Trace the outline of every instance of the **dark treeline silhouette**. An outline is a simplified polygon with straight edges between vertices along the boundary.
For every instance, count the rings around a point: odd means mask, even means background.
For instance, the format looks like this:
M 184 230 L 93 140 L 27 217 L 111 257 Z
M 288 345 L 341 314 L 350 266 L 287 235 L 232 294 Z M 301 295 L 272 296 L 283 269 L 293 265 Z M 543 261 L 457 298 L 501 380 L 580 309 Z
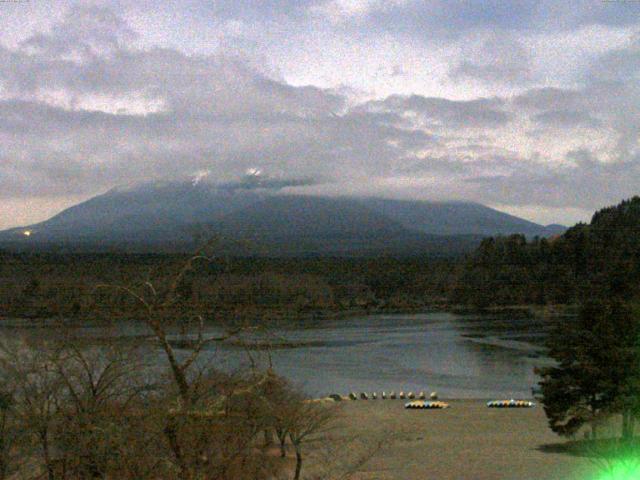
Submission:
M 635 197 L 612 207 L 605 208 L 595 213 L 590 224 L 577 224 L 561 236 L 548 239 L 537 238 L 529 242 L 521 235 L 484 239 L 477 251 L 464 262 L 452 291 L 451 300 L 455 303 L 466 304 L 482 307 L 495 305 L 536 304 L 580 304 L 585 297 L 594 295 L 631 297 L 637 293 L 640 283 L 640 197 Z
M 409 310 L 446 302 L 455 269 L 455 261 L 422 257 L 400 258 L 311 258 L 289 259 L 244 257 L 231 259 L 219 258 L 190 273 L 182 280 L 179 290 L 182 306 L 189 306 L 222 318 L 228 317 L 229 313 L 255 315 L 266 313 L 285 316 L 324 315 L 348 311 Z M 0 256 L 0 310 L 4 315 L 30 318 L 64 316 L 80 317 L 92 314 L 96 301 L 104 304 L 108 297 L 117 304 L 128 301 L 120 293 L 92 291 L 97 283 L 129 284 L 142 282 L 151 277 L 160 282 L 169 282 L 174 268 L 186 259 L 182 255 L 68 254 L 5 254 Z

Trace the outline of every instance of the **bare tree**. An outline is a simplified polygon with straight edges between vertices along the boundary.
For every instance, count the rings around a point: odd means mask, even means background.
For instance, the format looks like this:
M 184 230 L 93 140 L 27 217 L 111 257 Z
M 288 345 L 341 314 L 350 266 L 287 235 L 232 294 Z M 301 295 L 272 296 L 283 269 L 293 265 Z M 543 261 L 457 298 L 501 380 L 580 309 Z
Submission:
M 311 401 L 297 401 L 288 412 L 288 423 L 287 430 L 295 452 L 296 461 L 293 479 L 298 480 L 300 479 L 303 463 L 305 448 L 309 445 L 322 439 L 322 434 L 326 434 L 331 429 L 336 413 L 334 409 L 325 405 Z
M 204 349 L 212 343 L 225 341 L 246 332 L 256 330 L 254 326 L 243 325 L 223 328 L 223 334 L 206 335 L 204 313 L 188 310 L 181 302 L 182 286 L 198 262 L 212 261 L 206 252 L 215 242 L 211 242 L 195 255 L 187 260 L 166 287 L 155 285 L 150 279 L 137 286 L 101 285 L 97 288 L 121 292 L 134 301 L 136 308 L 131 310 L 132 316 L 141 320 L 149 329 L 165 355 L 170 372 L 171 384 L 175 387 L 176 401 L 164 414 L 163 435 L 180 479 L 211 478 L 237 478 L 248 473 L 250 478 L 265 478 L 268 462 L 256 448 L 256 435 L 270 427 L 265 421 L 264 408 L 259 393 L 261 387 L 269 378 L 269 374 L 255 372 L 248 378 L 226 377 L 223 383 L 215 369 L 204 367 L 199 360 Z M 183 332 L 190 332 L 189 353 L 180 356 L 172 343 L 171 327 L 177 324 Z
M 4 480 L 10 478 L 13 473 L 19 468 L 20 458 L 16 453 L 16 449 L 21 435 L 21 432 L 16 420 L 15 399 L 14 388 L 16 387 L 8 382 L 3 382 L 0 385 L 0 480 Z
M 54 466 L 55 460 L 53 452 L 51 435 L 59 413 L 58 395 L 61 385 L 47 351 L 43 348 L 44 342 L 35 347 L 23 341 L 13 342 L 5 341 L 1 344 L 0 367 L 5 385 L 10 385 L 16 406 L 15 415 L 28 440 L 23 447 L 27 447 L 25 454 L 28 458 L 32 453 L 28 446 L 33 445 L 37 446 L 48 480 L 55 480 Z
M 227 340 L 251 329 L 248 325 L 225 329 L 225 333 L 221 335 L 206 335 L 204 316 L 201 312 L 181 311 L 179 307 L 181 297 L 180 293 L 188 275 L 192 272 L 198 262 L 212 262 L 214 257 L 206 254 L 217 242 L 216 238 L 205 245 L 193 256 L 184 263 L 170 282 L 167 288 L 157 287 L 151 280 L 147 280 L 137 287 L 133 286 L 113 285 L 98 285 L 96 289 L 107 289 L 124 292 L 129 298 L 133 299 L 142 310 L 140 319 L 150 330 L 162 349 L 166 358 L 181 401 L 185 408 L 189 408 L 190 404 L 197 399 L 193 396 L 197 390 L 197 386 L 192 384 L 192 380 L 199 377 L 191 375 L 193 366 L 206 346 L 212 343 Z M 184 358 L 179 358 L 170 340 L 170 333 L 167 328 L 175 323 L 176 315 L 184 332 L 190 325 L 193 329 L 192 334 L 194 338 L 190 345 L 190 353 Z
M 37 475 L 52 480 L 104 479 L 229 480 L 244 478 L 263 480 L 278 478 L 287 462 L 274 453 L 268 442 L 260 442 L 263 432 L 275 432 L 279 439 L 282 457 L 286 457 L 288 442 L 295 453 L 294 480 L 299 480 L 309 445 L 327 438 L 336 409 L 308 401 L 269 368 L 261 371 L 246 347 L 253 368 L 231 374 L 221 373 L 208 355 L 202 355 L 210 344 L 257 331 L 256 325 L 224 325 L 214 334 L 207 334 L 205 323 L 206 313 L 181 300 L 189 291 L 184 285 L 197 262 L 210 260 L 203 250 L 185 262 L 168 283 L 145 281 L 136 285 L 100 285 L 97 292 L 110 292 L 118 298 L 107 298 L 112 314 L 119 310 L 129 318 L 141 322 L 148 330 L 154 345 L 122 342 L 111 336 L 104 342 L 86 338 L 78 331 L 62 326 L 46 339 L 19 340 L 2 346 L 0 353 L 0 370 L 10 392 L 5 408 L 0 395 L 0 475 L 5 459 L 3 455 L 3 413 L 14 415 L 25 434 L 21 450 L 29 465 L 21 471 L 28 477 Z M 166 369 L 154 368 L 144 362 L 143 352 L 156 354 L 158 347 L 166 360 Z M 183 331 L 186 342 L 176 343 L 176 329 Z
M 16 419 L 16 427 L 22 434 L 21 455 L 26 461 L 22 474 L 34 473 L 41 469 L 49 480 L 68 478 L 107 478 L 110 472 L 121 460 L 119 453 L 125 451 L 119 443 L 128 427 L 127 420 L 132 417 L 134 403 L 140 404 L 142 392 L 146 389 L 143 382 L 144 366 L 139 362 L 136 348 L 125 348 L 115 344 L 98 346 L 90 344 L 67 329 L 58 327 L 51 330 L 47 340 L 33 338 L 2 342 L 0 353 L 0 372 L 5 383 L 11 387 L 13 403 L 12 412 Z
M 61 340 L 52 353 L 52 362 L 63 388 L 59 397 L 59 424 L 57 440 L 66 468 L 71 470 L 73 475 L 82 478 L 105 478 L 113 465 L 119 461 L 116 445 L 119 437 L 113 433 L 127 428 L 124 422 L 131 404 L 144 390 L 143 373 L 145 369 L 139 358 L 136 348 L 127 348 L 114 343 L 102 346 L 84 345 L 83 339 L 67 335 Z

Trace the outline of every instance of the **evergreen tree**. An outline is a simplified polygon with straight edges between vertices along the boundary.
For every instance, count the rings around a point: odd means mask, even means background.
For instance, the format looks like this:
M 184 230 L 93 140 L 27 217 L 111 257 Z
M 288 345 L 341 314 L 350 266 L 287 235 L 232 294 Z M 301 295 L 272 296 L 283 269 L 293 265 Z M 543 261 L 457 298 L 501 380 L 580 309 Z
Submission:
M 631 436 L 633 425 L 633 418 L 640 410 L 640 356 L 638 345 L 640 334 L 639 323 L 633 310 L 617 297 L 595 297 L 584 301 L 577 319 L 565 322 L 549 337 L 549 355 L 558 363 L 554 366 L 539 369 L 544 407 L 551 429 L 556 433 L 567 436 L 574 434 L 583 424 L 590 423 L 595 437 L 598 419 L 620 411 L 623 415 L 623 437 Z
M 559 303 L 564 304 L 580 303 L 580 299 L 595 292 L 603 296 L 612 295 L 627 299 L 640 295 L 640 197 L 634 197 L 615 206 L 605 208 L 595 213 L 590 224 L 578 224 L 569 229 L 561 236 L 547 240 L 534 239 L 529 242 L 520 235 L 487 239 L 483 241 L 474 254 L 469 257 L 460 270 L 457 283 L 453 291 L 452 300 L 457 303 L 484 307 L 498 305 Z

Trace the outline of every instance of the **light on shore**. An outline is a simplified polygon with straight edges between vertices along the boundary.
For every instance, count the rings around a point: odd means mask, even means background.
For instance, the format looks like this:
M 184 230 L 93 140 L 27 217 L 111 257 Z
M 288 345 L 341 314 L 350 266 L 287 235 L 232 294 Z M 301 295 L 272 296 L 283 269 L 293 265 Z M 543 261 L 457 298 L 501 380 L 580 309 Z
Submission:
M 25 230 L 24 232 L 23 230 L 23 235 L 27 237 L 30 237 L 31 236 L 33 232 L 30 230 Z

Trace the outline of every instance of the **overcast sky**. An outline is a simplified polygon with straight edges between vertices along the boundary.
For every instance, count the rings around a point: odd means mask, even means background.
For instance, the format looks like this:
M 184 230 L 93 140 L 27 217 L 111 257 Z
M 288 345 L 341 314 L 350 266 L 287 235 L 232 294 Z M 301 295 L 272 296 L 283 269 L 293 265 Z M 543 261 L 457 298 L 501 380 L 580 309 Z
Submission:
M 205 177 L 214 182 L 233 182 L 250 173 L 259 174 L 295 193 L 381 195 L 397 198 L 474 200 L 543 223 L 570 223 L 589 219 L 594 210 L 640 192 L 640 1 L 625 0 L 271 0 L 257 1 L 221 0 L 134 0 L 85 2 L 0 0 L 0 229 L 40 221 L 66 207 L 119 185 L 166 178 Z

